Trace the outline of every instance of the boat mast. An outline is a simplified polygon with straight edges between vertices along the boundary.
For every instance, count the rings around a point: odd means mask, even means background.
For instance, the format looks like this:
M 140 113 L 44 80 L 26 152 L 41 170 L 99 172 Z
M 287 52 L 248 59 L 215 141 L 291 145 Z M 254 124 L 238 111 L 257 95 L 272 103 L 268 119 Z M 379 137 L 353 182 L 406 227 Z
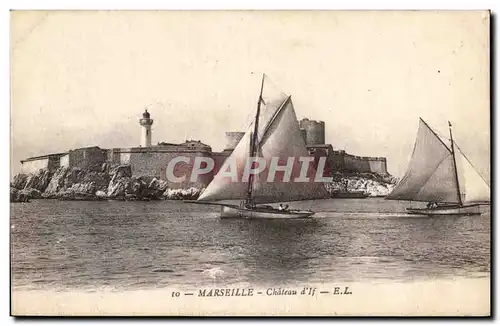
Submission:
M 260 113 L 260 108 L 262 100 L 262 96 L 264 81 L 265 74 L 263 74 L 262 79 L 260 92 L 258 100 L 257 109 L 256 115 L 254 123 L 254 130 L 251 138 L 250 149 L 250 157 L 251 159 L 255 157 L 257 152 L 259 119 Z M 249 176 L 246 202 L 253 205 L 252 197 L 253 183 L 253 174 L 250 174 Z
M 462 206 L 463 206 L 462 200 L 461 198 L 460 187 L 458 178 L 458 174 L 456 162 L 454 147 L 454 143 L 453 140 L 451 126 L 452 128 L 452 126 L 449 120 L 448 122 L 449 124 L 449 129 L 451 145 L 451 151 L 453 159 L 454 168 L 455 182 L 456 180 L 457 189 L 456 187 L 458 197 L 459 205 Z

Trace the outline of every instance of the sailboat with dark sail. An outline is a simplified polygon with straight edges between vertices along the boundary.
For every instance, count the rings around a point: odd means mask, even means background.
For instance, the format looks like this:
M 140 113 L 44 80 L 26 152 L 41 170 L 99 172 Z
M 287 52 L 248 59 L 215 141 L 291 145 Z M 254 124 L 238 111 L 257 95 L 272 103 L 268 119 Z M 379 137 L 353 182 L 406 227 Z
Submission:
M 490 187 L 474 167 L 470 161 L 460 149 L 457 153 L 452 134 L 451 125 L 449 122 L 450 146 L 446 145 L 442 139 L 434 132 L 424 120 L 421 118 L 416 141 L 409 165 L 404 176 L 391 193 L 385 198 L 389 200 L 402 200 L 428 202 L 427 206 L 423 208 L 407 208 L 407 213 L 411 214 L 434 215 L 475 215 L 480 214 L 480 203 L 486 203 L 490 201 Z
M 300 130 L 291 97 L 273 88 L 271 83 L 266 83 L 267 77 L 263 75 L 260 93 L 257 104 L 255 117 L 244 135 L 232 153 L 226 160 L 221 168 L 196 202 L 200 204 L 217 205 L 221 206 L 221 217 L 230 217 L 274 219 L 306 218 L 312 216 L 315 212 L 308 210 L 293 210 L 282 204 L 275 208 L 269 204 L 325 198 L 330 197 L 322 182 L 317 182 L 316 171 L 312 165 L 303 167 L 305 159 L 310 157 Z M 266 167 L 258 173 L 248 174 L 249 162 L 252 169 L 261 164 Z M 239 204 L 230 203 L 239 200 Z

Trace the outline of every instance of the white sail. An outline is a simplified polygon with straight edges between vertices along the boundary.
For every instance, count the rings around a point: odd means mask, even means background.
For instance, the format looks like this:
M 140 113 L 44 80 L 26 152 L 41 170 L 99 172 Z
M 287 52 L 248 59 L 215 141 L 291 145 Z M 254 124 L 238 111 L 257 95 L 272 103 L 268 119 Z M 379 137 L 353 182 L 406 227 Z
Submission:
M 459 174 L 459 178 L 460 188 L 463 198 L 463 203 L 468 203 L 489 202 L 491 190 L 489 186 L 486 182 L 472 165 L 465 155 L 459 151 L 456 151 L 457 162 Z
M 245 199 L 247 195 L 248 183 L 242 181 L 245 166 L 249 158 L 251 137 L 254 129 L 254 119 L 247 129 L 244 135 L 229 157 L 225 161 L 220 170 L 214 177 L 212 181 L 203 192 L 198 199 L 198 201 L 209 201 L 236 200 Z M 259 118 L 259 139 L 268 122 L 289 96 L 277 90 L 264 75 L 264 81 L 265 87 L 262 94 L 261 110 Z M 235 179 L 239 182 L 234 183 Z M 226 173 L 230 171 L 233 173 Z
M 452 152 L 421 118 L 420 121 L 417 138 L 411 159 L 406 173 L 390 195 L 386 199 L 420 201 L 457 203 L 460 201 L 457 189 L 458 185 L 456 181 L 455 170 Z
M 247 184 L 239 181 L 241 181 L 245 166 L 248 158 L 250 147 L 250 141 L 251 131 L 247 131 L 233 151 L 232 153 L 226 160 L 211 182 L 197 200 L 202 201 L 234 200 L 245 198 L 247 191 Z M 236 180 L 239 182 L 234 182 Z
M 311 161 L 304 164 L 309 166 L 303 182 L 296 181 L 301 175 L 302 163 L 299 159 L 309 157 L 304 140 L 301 134 L 291 98 L 288 98 L 263 131 L 260 139 L 259 148 L 259 156 L 263 157 L 267 162 L 266 169 L 256 176 L 254 184 L 253 198 L 256 203 L 267 203 L 283 201 L 291 201 L 323 198 L 327 198 L 328 194 L 322 183 L 315 181 L 316 171 Z M 271 183 L 268 179 L 270 170 L 271 162 L 273 158 L 279 161 L 281 165 L 286 165 L 288 158 L 293 158 L 293 167 L 288 177 L 283 173 L 275 173 Z
M 300 158 L 309 156 L 301 134 L 294 108 L 290 97 L 270 87 L 265 87 L 262 96 L 261 111 L 259 119 L 257 156 L 262 157 L 266 162 L 266 169 L 253 177 L 252 199 L 257 203 L 266 203 L 313 199 L 320 198 L 326 198 L 328 194 L 322 183 L 314 180 L 316 172 L 311 163 L 306 176 L 309 182 L 293 182 L 300 176 L 301 166 Z M 247 195 L 248 183 L 242 180 L 245 166 L 250 157 L 250 141 L 254 127 L 253 122 L 242 139 L 220 170 L 199 198 L 198 201 L 215 201 L 241 199 L 245 199 Z M 279 165 L 284 165 L 291 156 L 294 160 L 293 167 L 290 174 L 290 183 L 283 179 L 282 172 L 275 173 L 277 177 L 270 181 L 268 180 L 269 168 L 273 157 L 279 158 Z M 225 172 L 229 167 L 236 168 L 235 174 L 238 182 L 234 182 L 234 177 Z

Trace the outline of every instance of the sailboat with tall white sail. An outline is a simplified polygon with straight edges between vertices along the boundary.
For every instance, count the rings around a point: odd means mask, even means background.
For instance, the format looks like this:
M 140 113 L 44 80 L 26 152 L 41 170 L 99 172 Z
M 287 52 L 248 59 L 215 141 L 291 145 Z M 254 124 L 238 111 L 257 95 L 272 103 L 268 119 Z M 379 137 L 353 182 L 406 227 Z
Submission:
M 386 199 L 391 200 L 402 200 L 428 202 L 427 207 L 423 208 L 407 208 L 407 213 L 412 214 L 435 215 L 476 215 L 481 213 L 480 204 L 490 202 L 490 187 L 461 150 L 457 153 L 452 134 L 451 125 L 449 122 L 450 146 L 446 145 L 442 139 L 434 132 L 424 120 L 420 118 L 420 122 L 414 149 L 406 173 Z
M 306 218 L 312 216 L 315 212 L 308 210 L 291 210 L 280 204 L 280 208 L 275 208 L 269 204 L 325 198 L 329 195 L 322 182 L 316 182 L 316 171 L 312 165 L 303 169 L 304 158 L 310 158 L 305 142 L 301 134 L 291 97 L 279 91 L 274 91 L 266 76 L 263 75 L 260 93 L 257 104 L 257 110 L 254 118 L 248 129 L 232 153 L 226 160 L 220 170 L 195 203 L 221 206 L 221 217 L 230 217 L 274 219 Z M 266 167 L 260 173 L 248 174 L 248 167 L 253 165 L 257 160 Z M 229 203 L 239 200 L 239 204 Z M 276 169 L 278 162 L 281 167 Z M 283 163 L 288 167 L 283 169 Z

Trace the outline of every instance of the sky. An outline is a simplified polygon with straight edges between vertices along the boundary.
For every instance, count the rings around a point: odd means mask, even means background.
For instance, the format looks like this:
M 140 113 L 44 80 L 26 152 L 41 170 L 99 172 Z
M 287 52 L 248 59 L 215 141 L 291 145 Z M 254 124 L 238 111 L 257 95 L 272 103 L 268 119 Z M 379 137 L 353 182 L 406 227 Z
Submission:
M 152 131 L 153 144 L 162 141 L 180 143 L 187 139 L 200 140 L 218 150 L 225 148 L 225 131 L 244 131 L 249 118 L 255 111 L 262 73 L 266 74 L 283 92 L 291 95 L 298 117 L 326 121 L 326 142 L 357 156 L 387 156 L 388 171 L 399 178 L 403 175 L 412 152 L 420 116 L 441 135 L 448 135 L 448 120 L 452 122 L 454 139 L 484 177 L 490 178 L 490 125 L 489 16 L 484 12 L 406 12 L 266 11 L 79 11 L 13 11 L 11 15 L 11 176 L 19 171 L 20 160 L 33 156 L 66 151 L 76 147 L 97 146 L 104 148 L 138 146 L 140 141 L 139 118 L 146 107 L 154 120 Z

